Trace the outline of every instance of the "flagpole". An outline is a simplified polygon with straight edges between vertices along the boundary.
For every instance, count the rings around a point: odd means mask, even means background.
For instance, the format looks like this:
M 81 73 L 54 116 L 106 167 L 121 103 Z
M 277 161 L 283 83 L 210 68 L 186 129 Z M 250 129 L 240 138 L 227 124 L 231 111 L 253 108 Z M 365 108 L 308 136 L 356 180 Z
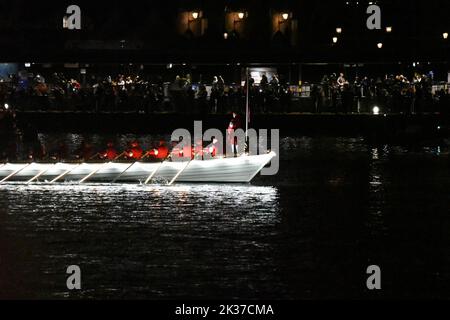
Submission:
M 246 106 L 245 125 L 245 142 L 247 146 L 248 144 L 248 133 L 249 115 L 249 69 L 250 68 L 246 67 Z

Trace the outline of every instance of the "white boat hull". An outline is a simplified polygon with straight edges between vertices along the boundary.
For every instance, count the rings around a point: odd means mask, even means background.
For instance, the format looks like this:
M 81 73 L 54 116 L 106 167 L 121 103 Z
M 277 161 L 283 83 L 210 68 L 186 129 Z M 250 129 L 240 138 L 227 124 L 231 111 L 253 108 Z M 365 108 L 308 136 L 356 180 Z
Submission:
M 102 163 L 84 163 L 80 164 L 74 163 L 25 163 L 21 164 L 13 163 L 0 164 L 0 183 L 17 182 L 33 183 L 38 182 L 49 182 L 53 183 L 62 182 L 121 182 L 148 183 L 152 181 L 183 182 L 214 182 L 243 183 L 250 182 L 263 167 L 276 155 L 272 152 L 264 155 L 246 155 L 234 158 L 218 158 L 210 160 L 174 161 L 167 161 L 160 163 L 149 163 L 145 162 L 125 163 L 116 162 Z

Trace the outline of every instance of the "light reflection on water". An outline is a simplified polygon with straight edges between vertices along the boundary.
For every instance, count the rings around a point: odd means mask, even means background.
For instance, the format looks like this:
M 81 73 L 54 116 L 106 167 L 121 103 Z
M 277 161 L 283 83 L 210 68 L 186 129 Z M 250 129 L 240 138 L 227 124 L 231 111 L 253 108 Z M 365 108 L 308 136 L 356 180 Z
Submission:
M 385 178 L 386 173 L 382 165 L 389 159 L 390 148 L 386 145 L 381 148 L 376 147 L 371 149 L 372 160 L 369 166 L 369 188 L 368 211 L 368 217 L 366 225 L 371 234 L 376 233 L 384 233 L 388 230 L 385 224 L 385 217 L 387 204 L 386 203 L 386 190 L 389 180 Z
M 265 284 L 258 284 L 261 263 L 267 266 L 275 263 L 271 259 L 273 249 L 268 238 L 272 237 L 279 220 L 278 188 L 247 185 L 227 185 L 215 184 L 205 185 L 187 184 L 171 186 L 117 185 L 34 185 L 22 186 L 11 184 L 0 187 L 0 214 L 4 229 L 10 235 L 8 252 L 18 250 L 13 243 L 15 237 L 21 238 L 25 235 L 27 245 L 33 252 L 30 260 L 46 276 L 38 281 L 40 288 L 33 288 L 35 292 L 44 291 L 44 297 L 62 297 L 69 296 L 62 277 L 65 266 L 72 264 L 80 265 L 84 271 L 84 281 L 86 289 L 79 295 L 89 297 L 114 295 L 112 296 L 142 297 L 207 296 L 217 289 L 228 291 L 237 280 L 236 274 L 242 274 L 241 266 L 248 266 L 248 284 L 256 290 Z M 18 263 L 27 257 L 13 255 Z M 209 274 L 209 280 L 205 281 L 202 272 Z M 197 288 L 198 292 L 192 292 L 192 288 Z M 21 293 L 26 296 L 31 293 Z

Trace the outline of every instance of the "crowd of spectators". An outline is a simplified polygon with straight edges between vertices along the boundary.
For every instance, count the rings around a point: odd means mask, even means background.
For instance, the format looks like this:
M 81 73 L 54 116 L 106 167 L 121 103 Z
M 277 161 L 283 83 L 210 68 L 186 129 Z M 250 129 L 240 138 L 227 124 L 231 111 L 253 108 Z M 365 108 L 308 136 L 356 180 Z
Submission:
M 354 112 L 361 112 L 362 103 L 379 106 L 386 113 L 412 113 L 446 111 L 450 108 L 449 92 L 448 87 L 444 86 L 433 90 L 433 85 L 432 74 L 427 75 L 416 73 L 412 79 L 409 79 L 405 76 L 401 74 L 397 75 L 387 75 L 383 78 L 356 77 L 351 81 L 346 79 L 343 73 L 338 76 L 335 74 L 324 76 L 320 84 L 311 86 L 311 96 L 313 103 L 315 112 L 320 112 L 327 108 L 333 112 L 341 112 L 345 113 Z
M 54 73 L 47 78 L 39 74 L 31 78 L 13 74 L 8 80 L 0 83 L 0 101 L 6 101 L 19 110 L 64 111 L 68 110 L 77 111 L 126 111 L 126 108 L 132 105 L 138 110 L 157 111 L 158 103 L 163 101 L 162 83 L 151 84 L 137 76 L 129 76 L 119 75 L 115 78 L 108 76 L 102 78 L 92 77 L 88 79 L 79 80 L 68 77 L 62 73 Z
M 226 113 L 236 110 L 243 110 L 245 105 L 246 88 L 236 83 L 226 84 L 222 76 L 215 76 L 208 82 L 193 83 L 190 74 L 182 76 L 177 75 L 172 82 L 164 82 L 160 77 L 153 81 L 137 75 L 123 75 L 100 77 L 91 76 L 87 79 L 77 80 L 66 76 L 62 73 L 54 73 L 46 77 L 38 73 L 32 78 L 20 75 L 11 75 L 8 80 L 0 82 L 0 103 L 8 103 L 17 110 L 26 111 L 80 111 L 103 112 L 141 112 L 150 113 L 155 112 L 206 113 Z M 272 105 L 271 111 L 287 111 L 280 106 L 289 104 L 289 92 L 287 83 L 281 84 L 275 75 L 270 82 L 264 74 L 259 86 L 254 85 L 254 80 L 250 79 L 251 87 L 249 92 L 256 110 L 266 113 Z
M 161 77 L 149 79 L 139 75 L 95 76 L 82 75 L 79 79 L 73 79 L 61 73 L 54 73 L 48 76 L 37 74 L 32 77 L 20 74 L 10 76 L 7 80 L 0 81 L 0 105 L 7 103 L 20 111 L 79 111 L 102 112 L 169 112 L 206 114 L 211 113 L 227 113 L 233 110 L 241 112 L 245 109 L 246 86 L 241 83 L 226 83 L 222 76 L 215 76 L 208 82 L 193 83 L 190 73 L 183 76 L 177 75 L 172 82 L 164 82 Z M 294 86 L 285 81 L 280 81 L 277 75 L 262 75 L 258 84 L 250 77 L 249 92 L 253 113 L 281 113 L 298 111 L 309 112 L 359 113 L 370 112 L 368 106 L 377 105 L 386 113 L 408 113 L 446 111 L 449 107 L 449 95 L 448 89 L 433 90 L 433 81 L 430 75 L 416 74 L 413 78 L 409 79 L 403 75 L 387 75 L 382 78 L 359 77 L 349 80 L 342 74 L 325 75 L 319 83 Z

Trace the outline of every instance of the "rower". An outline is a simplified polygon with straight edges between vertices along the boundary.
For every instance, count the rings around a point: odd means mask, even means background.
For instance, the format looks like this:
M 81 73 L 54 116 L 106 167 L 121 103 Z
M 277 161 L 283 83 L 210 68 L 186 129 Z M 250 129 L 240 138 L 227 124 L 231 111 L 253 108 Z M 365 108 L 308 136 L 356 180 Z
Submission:
M 65 159 L 67 159 L 68 152 L 66 144 L 62 141 L 61 140 L 58 144 L 57 148 L 51 152 L 51 159 L 57 161 L 61 161 Z
M 181 136 L 179 142 L 173 141 L 172 142 L 171 160 L 176 160 L 172 158 L 174 155 L 176 159 L 188 160 L 186 159 L 192 159 L 192 146 L 189 144 L 184 144 L 182 143 L 183 139 Z M 182 147 L 179 146 L 182 145 Z
M 79 148 L 75 151 L 75 155 L 77 159 L 83 160 L 86 161 L 90 160 L 94 155 L 95 157 L 92 145 L 84 140 L 83 140 Z
M 192 145 L 184 145 L 182 151 L 182 156 L 186 159 L 192 159 L 193 154 L 192 149 Z
M 218 140 L 214 137 L 212 137 L 212 142 L 208 147 L 203 150 L 203 155 L 208 154 L 212 157 L 212 158 L 216 156 L 218 148 Z
M 203 140 L 201 139 L 197 139 L 192 149 L 193 158 L 200 160 L 204 159 L 203 158 L 204 151 L 203 148 Z
M 143 156 L 142 159 L 148 157 L 152 159 L 164 160 L 168 157 L 169 151 L 167 147 L 166 148 L 165 143 L 162 139 L 159 143 L 158 147 L 154 147 Z
M 143 160 L 147 158 L 149 158 L 153 160 L 156 159 L 156 158 L 158 154 L 158 149 L 155 147 L 154 147 L 148 151 L 142 156 L 141 160 Z
M 114 149 L 114 145 L 112 142 L 108 142 L 107 145 L 107 149 L 101 153 L 99 155 L 101 159 L 114 160 L 117 158 L 118 154 L 115 148 Z
M 131 147 L 128 151 L 127 149 L 126 155 L 127 159 L 140 160 L 143 154 L 143 150 L 140 146 L 138 140 L 137 142 L 136 140 L 131 143 Z
M 158 148 L 157 147 L 155 157 L 161 160 L 162 160 L 166 159 L 169 153 L 169 150 L 165 144 L 166 143 L 162 140 L 160 140 Z
M 241 121 L 239 115 L 235 112 L 233 110 L 232 115 L 232 119 L 231 119 L 227 129 L 227 133 L 230 137 L 230 141 L 228 141 L 232 147 L 232 151 L 235 157 L 237 156 L 239 147 L 238 145 L 237 138 L 232 133 L 236 131 L 237 129 L 241 128 Z

